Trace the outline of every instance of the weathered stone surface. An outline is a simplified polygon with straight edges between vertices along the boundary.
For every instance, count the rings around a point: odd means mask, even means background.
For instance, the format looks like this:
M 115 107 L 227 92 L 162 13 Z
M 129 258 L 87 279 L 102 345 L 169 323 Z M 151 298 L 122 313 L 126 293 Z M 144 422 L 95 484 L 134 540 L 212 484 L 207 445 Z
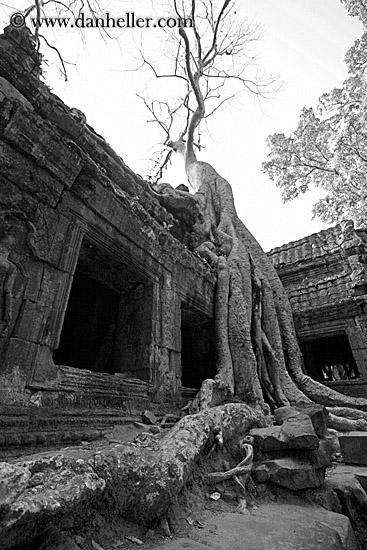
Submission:
M 152 383 L 150 395 L 155 401 L 179 403 L 181 372 L 180 350 L 181 300 L 189 303 L 212 318 L 216 274 L 203 260 L 189 250 L 183 238 L 179 241 L 172 228 L 173 218 L 161 204 L 149 185 L 129 168 L 107 142 L 88 125 L 82 113 L 65 105 L 39 78 L 39 57 L 30 38 L 8 27 L 0 38 L 0 120 L 0 217 L 17 237 L 16 246 L 8 253 L 16 276 L 12 301 L 11 325 L 6 330 L 20 341 L 20 345 L 0 345 L 1 404 L 11 405 L 15 402 L 11 370 L 21 369 L 28 384 L 37 385 L 40 406 L 61 403 L 65 406 L 118 407 L 127 407 L 127 397 L 135 404 L 135 394 L 121 395 L 121 384 L 110 373 L 117 372 Z M 82 257 L 80 244 L 92 241 L 94 268 L 100 275 L 94 278 L 117 293 L 125 304 L 135 288 L 145 289 L 146 294 L 129 308 L 128 331 L 119 325 L 114 332 L 113 350 L 125 350 L 125 356 L 114 358 L 113 368 L 103 363 L 95 364 L 96 357 L 85 359 L 77 366 L 70 357 L 57 361 L 53 351 L 62 348 L 62 332 L 70 303 L 68 298 L 79 273 L 93 277 Z M 55 368 L 54 362 L 74 368 L 75 385 L 71 388 L 61 369 Z M 115 265 L 118 276 L 112 283 L 98 268 L 102 264 Z M 31 398 L 24 383 L 17 401 L 26 406 Z M 13 228 L 8 218 L 9 212 L 13 212 L 19 226 Z M 98 373 L 103 368 L 109 371 L 109 383 Z M 22 444 L 23 438 L 16 434 L 13 440 Z M 139 403 L 139 413 L 150 405 Z M 76 347 L 81 339 L 73 331 Z M 4 298 L 0 287 L 0 306 Z M 101 333 L 95 341 L 105 340 Z M 32 353 L 23 354 L 31 345 Z
M 161 432 L 161 428 L 159 426 L 153 425 L 149 428 L 150 433 L 157 434 Z
M 146 430 L 147 426 L 142 422 L 135 421 L 134 424 L 134 426 L 140 429 Z
M 327 421 L 328 413 L 326 408 L 321 405 L 313 404 L 305 405 L 302 408 L 290 406 L 280 407 L 274 411 L 274 421 L 276 425 L 282 425 L 286 420 L 295 419 L 302 415 L 306 415 L 310 417 L 312 423 L 317 436 L 322 439 L 325 436 L 327 428 Z
M 272 460 L 266 462 L 265 465 L 269 472 L 269 477 L 270 481 L 293 491 L 321 486 L 325 477 L 325 468 L 315 468 L 309 463 L 300 459 L 290 458 L 281 458 Z
M 347 432 L 339 435 L 339 440 L 341 452 L 346 463 L 363 465 L 367 465 L 367 432 Z
M 175 540 L 174 540 L 162 545 L 161 548 L 165 550 L 209 550 L 213 547 L 188 538 L 180 538 Z M 221 550 L 221 548 L 217 546 L 218 549 Z
M 326 431 L 325 414 L 322 407 L 308 407 L 306 412 L 289 406 L 280 408 L 275 411 L 275 420 L 278 425 L 271 427 L 251 430 L 250 434 L 254 437 L 255 465 L 253 473 L 253 478 L 256 483 L 262 483 L 270 481 L 294 491 L 309 488 L 320 487 L 324 480 L 326 467 L 330 466 L 333 447 L 327 439 L 319 439 L 314 428 L 314 424 L 319 433 L 325 435 Z
M 279 426 L 271 426 L 264 428 L 255 428 L 250 431 L 250 435 L 254 438 L 254 443 L 255 455 L 256 457 L 256 451 L 261 451 L 259 452 L 266 453 L 272 451 L 278 451 L 287 449 L 287 445 L 284 437 Z
M 23 108 L 14 102 L 13 107 L 12 115 L 9 122 L 5 126 L 4 131 L 4 139 L 17 149 L 22 150 L 35 159 L 39 166 L 43 166 L 63 182 L 66 186 L 70 187 L 82 169 L 82 160 L 65 141 L 53 131 L 51 127 L 31 111 Z
M 300 456 L 305 456 L 309 457 L 311 465 L 316 468 L 325 468 L 330 466 L 332 461 L 332 457 L 333 453 L 329 443 L 327 440 L 320 440 L 318 449 L 310 451 L 300 451 Z
M 7 507 L 0 520 L 0 531 L 3 550 L 28 542 L 39 533 L 51 526 L 55 518 L 62 514 L 71 516 L 83 507 L 86 509 L 102 492 L 106 484 L 83 459 L 74 460 L 62 455 L 41 457 L 18 464 L 17 467 L 32 474 L 27 487 Z M 32 483 L 32 476 L 37 476 L 36 482 Z
M 181 550 L 185 548 L 192 550 L 203 550 L 207 549 L 224 550 L 320 550 L 359 550 L 357 543 L 349 522 L 348 518 L 339 514 L 327 511 L 317 506 L 304 505 L 298 504 L 263 504 L 249 515 L 226 513 L 214 516 L 205 523 L 204 528 L 192 533 L 192 538 L 180 539 L 168 542 L 161 546 L 162 550 Z
M 148 424 L 153 425 L 157 423 L 157 419 L 153 412 L 149 411 L 150 410 L 145 410 L 142 414 L 142 419 L 145 424 Z
M 338 434 L 339 433 L 335 430 L 331 429 L 327 429 L 326 433 L 323 440 L 323 444 L 328 453 L 331 458 L 335 458 L 336 456 L 340 455 L 340 444 Z
M 319 440 L 314 430 L 310 417 L 306 415 L 298 415 L 300 416 L 286 419 L 283 423 L 280 430 L 284 437 L 286 442 L 291 449 L 303 449 L 314 450 L 318 448 L 319 444 Z
M 0 465 L 0 510 L 10 506 L 19 496 L 25 489 L 31 476 L 31 473 L 28 468 L 3 462 Z
M 367 548 L 367 495 L 366 491 L 367 487 L 367 468 L 342 464 L 338 464 L 333 470 L 332 475 L 327 477 L 325 484 L 325 490 L 330 491 L 336 496 L 339 506 L 350 519 L 352 526 L 361 549 Z
M 283 424 L 283 422 L 289 418 L 293 418 L 297 417 L 300 413 L 299 412 L 295 407 L 291 406 L 284 406 L 278 408 L 274 410 L 274 423 L 279 426 Z
M 255 429 L 251 430 L 250 435 L 254 437 L 255 456 L 257 451 L 264 453 L 276 451 L 285 451 L 295 449 L 301 449 L 314 450 L 318 448 L 319 444 L 319 440 L 315 433 L 311 420 L 307 415 L 298 415 L 290 417 L 280 426 L 273 426 L 265 428 Z
M 307 414 L 310 418 L 317 436 L 321 439 L 324 438 L 327 433 L 327 427 L 328 411 L 324 406 L 315 404 L 310 404 L 302 408 L 302 413 Z
M 268 469 L 265 464 L 261 464 L 257 466 L 254 465 L 254 466 L 251 473 L 253 480 L 257 483 L 265 483 L 269 478 L 269 473 Z
M 14 99 L 18 101 L 23 104 L 23 106 L 29 109 L 34 110 L 31 104 L 15 87 L 2 77 L 0 77 L 0 98 L 1 102 L 4 98 L 9 98 Z
M 51 527 L 46 536 L 45 539 L 41 545 L 38 550 L 80 550 L 80 546 L 70 537 L 55 527 Z

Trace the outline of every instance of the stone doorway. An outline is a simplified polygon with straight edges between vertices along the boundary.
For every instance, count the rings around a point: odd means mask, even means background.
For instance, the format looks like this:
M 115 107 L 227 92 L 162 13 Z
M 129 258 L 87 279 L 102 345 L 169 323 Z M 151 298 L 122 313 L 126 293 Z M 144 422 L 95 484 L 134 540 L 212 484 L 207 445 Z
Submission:
M 99 372 L 124 374 L 147 381 L 151 378 L 149 356 L 152 339 L 152 325 L 154 285 L 149 278 L 131 263 L 115 255 L 86 236 L 82 243 L 65 313 L 58 349 L 53 352 L 54 364 Z
M 214 321 L 206 316 L 201 312 L 182 303 L 181 312 L 181 367 L 182 371 L 181 382 L 183 387 L 190 388 L 200 388 L 202 382 L 208 378 L 212 378 L 216 375 L 215 354 L 215 342 Z
M 322 382 L 326 382 L 355 379 L 359 378 L 359 374 L 348 339 L 347 334 L 339 334 L 337 335 L 301 342 L 300 346 L 305 362 L 306 372 L 314 379 Z
M 56 364 L 102 372 L 113 372 L 112 350 L 119 306 L 119 294 L 113 290 L 76 270 L 73 281 L 61 334 L 59 348 L 53 353 L 53 359 Z

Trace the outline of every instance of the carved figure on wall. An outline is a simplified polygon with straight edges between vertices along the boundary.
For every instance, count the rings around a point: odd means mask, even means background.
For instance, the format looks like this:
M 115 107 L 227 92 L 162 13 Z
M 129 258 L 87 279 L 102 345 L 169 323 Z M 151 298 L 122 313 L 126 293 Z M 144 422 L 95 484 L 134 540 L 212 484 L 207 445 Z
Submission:
M 12 310 L 13 290 L 17 269 L 14 263 L 9 260 L 9 255 L 15 246 L 16 242 L 16 238 L 14 234 L 5 234 L 0 239 L 0 302 L 0 336 L 6 336 L 12 319 Z
M 363 237 L 363 233 L 355 229 L 354 222 L 351 220 L 347 220 L 341 223 L 341 245 L 351 270 L 350 279 L 351 277 L 351 288 L 352 294 L 357 295 L 366 294 L 367 290 L 367 274 L 366 257 L 365 253 L 366 249 L 366 244 Z
M 28 235 L 30 230 L 28 221 L 23 214 L 12 210 L 2 210 L 0 213 L 0 337 L 8 336 L 10 327 L 14 314 L 14 302 L 21 294 L 24 288 L 24 279 L 28 278 L 28 272 L 23 264 L 26 258 L 27 242 Z M 23 279 L 21 284 L 18 275 L 20 274 Z M 17 286 L 17 292 L 14 291 Z

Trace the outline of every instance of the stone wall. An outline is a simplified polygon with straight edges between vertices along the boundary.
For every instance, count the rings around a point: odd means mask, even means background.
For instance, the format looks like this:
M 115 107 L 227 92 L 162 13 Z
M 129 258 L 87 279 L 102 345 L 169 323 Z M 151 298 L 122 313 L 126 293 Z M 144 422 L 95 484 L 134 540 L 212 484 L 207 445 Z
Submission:
M 24 437 L 31 415 L 60 410 L 59 424 L 66 420 L 63 411 L 74 408 L 80 426 L 81 409 L 118 408 L 121 414 L 131 414 L 131 408 L 140 410 L 149 403 L 159 403 L 162 407 L 179 402 L 181 386 L 181 306 L 200 314 L 205 322 L 212 318 L 215 275 L 208 265 L 170 234 L 169 229 L 178 223 L 160 204 L 148 184 L 132 172 L 104 140 L 86 123 L 84 114 L 63 104 L 40 79 L 40 59 L 26 30 L 8 29 L 0 37 L 0 397 L 3 425 L 8 427 L 8 435 L 14 431 L 14 423 L 21 427 L 19 438 Z M 104 416 L 96 412 L 95 418 Z
M 367 298 L 367 234 L 365 230 L 354 228 L 353 222 L 348 222 L 271 250 L 269 254 L 287 291 L 292 307 L 297 334 L 305 349 L 310 348 L 315 341 L 338 345 L 342 340 L 348 342 L 358 374 L 358 380 L 329 380 L 324 382 L 343 392 L 360 396 L 367 396 L 365 381 L 367 382 L 367 312 L 366 308 Z

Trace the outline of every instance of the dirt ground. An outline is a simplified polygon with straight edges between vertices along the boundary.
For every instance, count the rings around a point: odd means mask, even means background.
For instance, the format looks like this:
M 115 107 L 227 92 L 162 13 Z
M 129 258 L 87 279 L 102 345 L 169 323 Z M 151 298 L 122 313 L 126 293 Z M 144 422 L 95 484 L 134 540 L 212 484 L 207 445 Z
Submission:
M 247 510 L 239 506 L 235 489 L 229 481 L 226 486 L 214 487 L 222 492 L 221 496 L 217 501 L 211 498 L 216 491 L 207 490 L 202 484 L 199 467 L 193 478 L 169 511 L 166 522 L 153 526 L 149 529 L 109 515 L 108 510 L 96 512 L 90 516 L 89 522 L 76 528 L 72 525 L 60 535 L 57 529 L 33 547 L 27 546 L 27 550 L 131 550 L 139 548 L 143 550 L 156 550 L 160 549 L 175 550 L 200 550 L 213 548 L 210 543 L 217 540 L 215 548 L 229 550 L 243 549 L 260 550 L 264 548 L 280 550 L 289 549 L 342 550 L 348 546 L 338 545 L 339 533 L 332 534 L 334 538 L 330 539 L 329 515 L 333 516 L 331 526 L 336 522 L 340 524 L 340 517 L 347 522 L 347 518 L 323 509 L 313 503 L 287 491 L 278 489 L 270 490 L 263 487 L 260 494 L 253 488 L 249 490 Z M 233 538 L 237 532 L 237 539 L 229 546 L 221 546 L 221 541 Z M 322 532 L 317 534 L 316 543 L 311 540 L 315 533 L 317 522 Z M 359 550 L 352 535 L 352 544 L 348 543 L 349 550 Z M 240 542 L 245 533 L 248 546 Z M 251 534 L 248 525 L 253 525 Z M 295 529 L 292 528 L 292 517 L 294 522 Z M 280 538 L 285 537 L 286 542 Z
M 63 519 L 62 529 L 57 523 L 52 530 L 32 542 L 15 550 L 104 550 L 135 549 L 139 547 L 147 549 L 159 548 L 172 538 L 185 537 L 202 528 L 210 515 L 236 511 L 238 506 L 236 489 L 231 481 L 212 487 L 207 487 L 204 482 L 204 476 L 208 464 L 199 462 L 192 478 L 171 507 L 167 516 L 167 521 L 147 528 L 116 517 L 112 510 L 101 507 L 97 510 L 91 510 L 87 521 L 80 522 L 78 518 Z M 87 451 L 87 455 L 106 447 L 128 442 L 140 446 L 150 445 L 152 441 L 158 441 L 168 431 L 163 428 L 157 433 L 152 434 L 151 430 L 156 431 L 152 426 L 134 422 L 129 424 L 117 426 L 106 432 L 103 439 L 69 446 L 60 449 L 75 458 L 84 458 Z M 215 469 L 224 470 L 228 468 L 228 461 L 224 455 L 212 456 L 211 469 L 215 463 Z M 249 510 L 258 505 L 254 487 L 250 487 L 249 500 Z M 219 491 L 222 497 L 217 501 L 211 499 L 210 495 Z M 261 496 L 261 500 L 276 498 L 270 494 Z M 48 449 L 46 453 L 37 453 L 41 456 L 53 453 Z
M 230 487 L 230 482 L 225 486 L 216 487 L 209 491 L 202 485 L 201 474 L 198 469 L 192 480 L 180 495 L 175 504 L 172 505 L 167 516 L 167 520 L 148 529 L 109 514 L 109 510 L 100 510 L 91 514 L 88 522 L 81 526 L 76 519 L 77 526 L 71 524 L 67 531 L 63 525 L 63 533 L 66 537 L 63 542 L 58 540 L 56 533 L 50 535 L 45 539 L 37 541 L 34 547 L 27 546 L 27 550 L 75 550 L 79 547 L 83 550 L 104 550 L 135 549 L 139 548 L 153 550 L 160 548 L 169 541 L 179 538 L 193 538 L 200 530 L 204 529 L 209 520 L 215 516 L 225 513 L 239 513 L 236 490 Z M 249 496 L 248 514 L 259 508 L 263 502 L 275 502 L 277 497 L 269 492 L 260 496 L 253 495 Z M 211 495 L 216 493 L 219 488 L 223 494 L 219 500 L 212 500 Z M 67 546 L 68 539 L 79 546 Z
M 246 483 L 246 507 L 232 479 L 211 487 L 206 484 L 204 478 L 207 471 L 225 471 L 230 466 L 229 462 L 230 458 L 224 453 L 215 453 L 211 456 L 210 464 L 206 460 L 199 461 L 188 484 L 171 506 L 165 519 L 161 522 L 149 528 L 126 521 L 104 506 L 103 501 L 98 509 L 89 511 L 87 520 L 76 517 L 62 519 L 62 525 L 55 524 L 52 529 L 45 533 L 36 540 L 14 550 L 125 550 L 141 548 L 147 550 L 157 550 L 161 548 L 172 550 L 187 548 L 194 550 L 200 550 L 203 541 L 208 541 L 225 517 L 230 524 L 237 516 L 239 525 L 245 518 L 255 523 L 265 514 L 273 519 L 274 525 L 279 527 L 289 514 L 285 507 L 294 505 L 298 509 L 302 510 L 316 505 L 306 498 L 276 487 L 263 484 L 255 485 L 249 477 Z M 93 452 L 108 445 L 116 445 L 127 442 L 139 446 L 150 445 L 153 439 L 157 441 L 167 432 L 164 428 L 153 435 L 152 426 L 136 423 L 117 426 L 106 433 L 103 439 L 68 447 L 63 449 L 77 458 L 85 456 L 85 452 Z M 252 550 L 258 550 L 263 547 L 257 545 L 248 547 Z M 350 550 L 358 550 L 358 547 L 350 546 Z M 324 543 L 323 550 L 328 550 L 328 546 Z M 327 474 L 333 475 L 333 467 Z M 320 548 L 320 546 L 310 546 L 306 548 Z M 316 517 L 319 510 L 324 510 L 317 506 Z M 247 529 L 246 525 L 242 525 L 242 529 Z

